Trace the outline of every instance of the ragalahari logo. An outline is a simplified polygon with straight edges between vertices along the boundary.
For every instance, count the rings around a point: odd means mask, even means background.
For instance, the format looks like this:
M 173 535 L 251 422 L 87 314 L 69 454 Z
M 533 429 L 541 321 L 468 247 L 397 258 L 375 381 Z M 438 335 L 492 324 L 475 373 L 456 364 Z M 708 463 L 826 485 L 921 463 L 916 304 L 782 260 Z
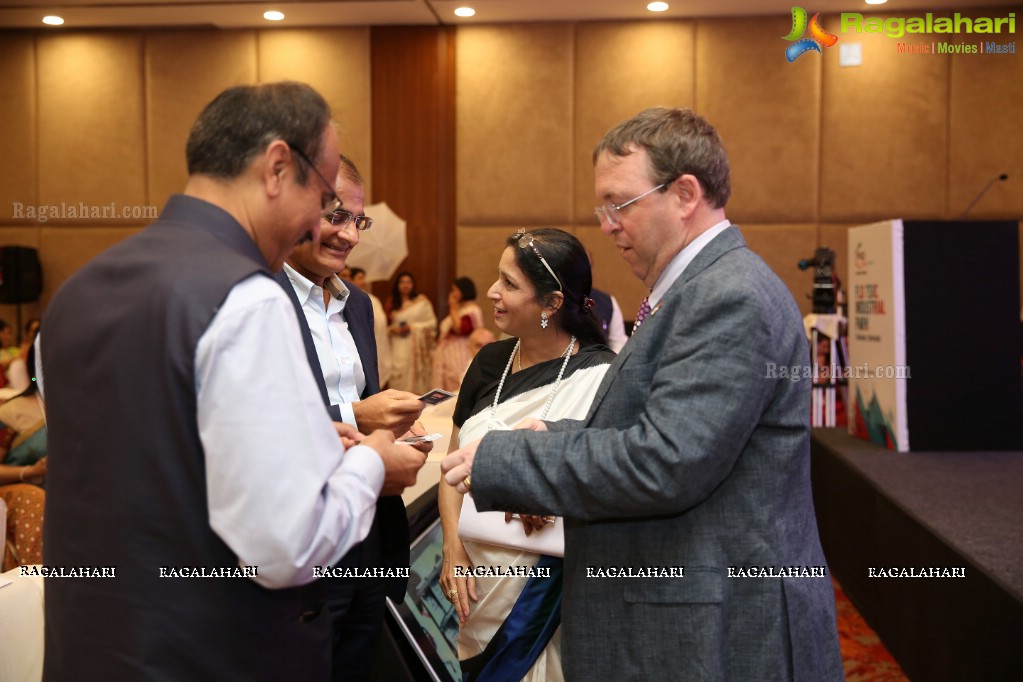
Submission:
M 838 37 L 824 30 L 819 21 L 819 13 L 815 14 L 811 20 L 807 22 L 808 14 L 802 7 L 794 6 L 792 10 L 792 29 L 789 35 L 782 38 L 793 43 L 785 51 L 788 62 L 793 62 L 801 55 L 811 50 L 822 54 L 821 47 L 831 47 L 838 41 Z M 810 38 L 803 38 L 808 29 Z

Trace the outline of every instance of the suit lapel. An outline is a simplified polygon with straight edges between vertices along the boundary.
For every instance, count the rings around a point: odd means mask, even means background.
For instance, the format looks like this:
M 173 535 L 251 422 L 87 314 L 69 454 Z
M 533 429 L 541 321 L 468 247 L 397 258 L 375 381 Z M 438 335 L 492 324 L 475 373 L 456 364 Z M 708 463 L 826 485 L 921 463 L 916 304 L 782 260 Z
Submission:
M 745 242 L 739 230 L 735 225 L 731 225 L 704 247 L 667 291 L 659 303 L 658 307 L 673 297 L 677 296 L 686 283 L 706 269 L 725 253 L 737 248 L 745 247 Z M 606 373 L 595 395 L 586 422 L 592 420 L 594 414 L 608 392 L 619 370 L 629 359 L 636 347 L 637 339 L 642 333 L 647 333 L 655 325 L 645 324 L 631 336 Z
M 363 367 L 366 380 L 366 388 L 361 397 L 365 398 L 380 392 L 377 351 L 375 339 L 373 333 L 372 308 L 367 295 L 349 282 L 345 282 L 345 286 L 349 289 L 349 297 L 345 305 L 342 316 L 347 323 Z

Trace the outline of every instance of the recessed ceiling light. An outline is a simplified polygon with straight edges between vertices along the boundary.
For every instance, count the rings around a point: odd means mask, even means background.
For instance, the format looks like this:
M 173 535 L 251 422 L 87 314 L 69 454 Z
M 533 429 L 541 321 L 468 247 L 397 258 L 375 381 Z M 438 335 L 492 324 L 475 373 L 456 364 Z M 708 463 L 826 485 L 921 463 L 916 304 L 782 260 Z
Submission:
M 285 16 L 282 12 L 278 11 L 266 11 L 263 15 L 264 19 L 270 21 L 279 21 L 284 20 Z
M 669 7 L 668 3 L 664 2 L 652 2 L 647 5 L 647 9 L 652 12 L 661 12 L 666 11 Z
M 473 8 L 469 7 L 459 7 L 454 10 L 454 15 L 461 17 L 470 17 L 474 16 L 476 12 Z
M 865 0 L 866 4 L 871 5 L 879 5 L 884 4 L 888 1 L 886 0 Z
M 53 15 L 50 15 L 43 17 L 42 22 L 47 25 L 58 26 L 64 24 L 63 18 L 58 16 Z

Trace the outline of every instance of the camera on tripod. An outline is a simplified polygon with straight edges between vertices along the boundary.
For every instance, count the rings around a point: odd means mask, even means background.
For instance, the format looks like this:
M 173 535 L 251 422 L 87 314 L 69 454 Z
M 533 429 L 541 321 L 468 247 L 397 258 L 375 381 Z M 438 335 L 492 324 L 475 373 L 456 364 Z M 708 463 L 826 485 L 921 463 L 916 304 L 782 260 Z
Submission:
M 811 267 L 815 268 L 814 275 L 812 298 L 813 312 L 817 314 L 833 314 L 837 313 L 838 294 L 840 282 L 834 272 L 835 252 L 827 247 L 821 247 L 816 250 L 813 258 L 800 260 L 798 266 L 800 270 L 805 270 Z

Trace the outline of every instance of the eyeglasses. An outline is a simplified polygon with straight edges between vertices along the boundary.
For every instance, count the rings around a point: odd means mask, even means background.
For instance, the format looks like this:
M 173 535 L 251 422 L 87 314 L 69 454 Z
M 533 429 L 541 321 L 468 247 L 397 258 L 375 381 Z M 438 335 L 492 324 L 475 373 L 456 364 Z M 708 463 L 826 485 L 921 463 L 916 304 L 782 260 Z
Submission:
M 594 213 L 601 222 L 605 221 L 610 225 L 616 227 L 621 227 L 621 217 L 619 212 L 626 207 L 640 200 L 650 194 L 665 187 L 671 183 L 663 183 L 621 204 L 616 204 L 608 202 L 604 205 L 594 209 Z
M 332 184 L 321 174 L 313 163 L 303 151 L 291 143 L 287 142 L 288 147 L 307 163 L 313 171 L 322 181 L 327 188 L 331 195 L 332 199 L 321 202 L 321 210 L 326 214 L 332 213 L 341 206 L 342 201 L 338 196 L 335 191 Z
M 522 232 L 518 237 L 518 247 L 523 249 L 526 248 L 531 248 L 546 269 L 558 284 L 559 291 L 564 289 L 560 279 L 558 277 L 547 261 L 540 252 L 534 243 L 534 239 L 532 235 L 528 233 Z
M 354 226 L 359 231 L 369 230 L 373 224 L 373 218 L 363 215 L 355 216 L 352 212 L 342 208 L 337 208 L 332 211 L 323 215 L 323 218 L 335 226 L 345 226 L 354 219 Z

